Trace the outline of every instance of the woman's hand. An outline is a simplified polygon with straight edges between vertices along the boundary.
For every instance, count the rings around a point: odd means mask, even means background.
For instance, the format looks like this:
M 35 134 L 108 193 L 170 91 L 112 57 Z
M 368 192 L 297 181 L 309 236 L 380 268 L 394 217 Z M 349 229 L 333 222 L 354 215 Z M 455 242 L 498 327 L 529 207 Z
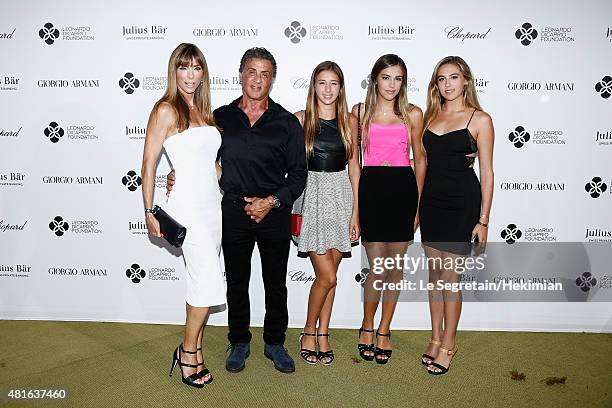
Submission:
M 158 221 L 154 216 L 153 214 L 147 212 L 146 216 L 146 220 L 148 232 L 151 235 L 157 237 L 162 238 L 163 236 L 160 231 L 160 225 Z
M 488 228 L 480 224 L 476 224 L 476 225 L 473 230 L 471 236 L 472 242 L 477 235 L 478 238 L 478 245 L 479 247 L 483 247 L 486 243 L 487 240 Z
M 358 215 L 353 213 L 350 220 L 349 227 L 349 237 L 351 242 L 355 242 L 359 239 L 361 231 L 360 230 L 360 226 L 359 219 Z

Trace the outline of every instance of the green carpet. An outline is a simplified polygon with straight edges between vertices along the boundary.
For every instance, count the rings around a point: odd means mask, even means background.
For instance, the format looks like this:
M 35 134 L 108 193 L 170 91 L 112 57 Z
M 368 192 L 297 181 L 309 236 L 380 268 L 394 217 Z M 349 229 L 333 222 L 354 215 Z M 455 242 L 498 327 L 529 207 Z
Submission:
M 356 359 L 356 330 L 332 330 L 331 342 L 337 358 L 331 367 L 306 365 L 298 357 L 297 329 L 290 329 L 286 346 L 296 361 L 296 373 L 287 375 L 276 371 L 269 360 L 263 356 L 262 329 L 255 328 L 247 368 L 239 374 L 230 374 L 223 368 L 227 343 L 225 327 L 208 327 L 205 332 L 205 361 L 214 375 L 214 382 L 203 389 L 193 389 L 182 384 L 177 373 L 168 378 L 172 352 L 181 340 L 182 326 L 109 323 L 0 321 L 0 388 L 63 388 L 69 391 L 68 399 L 59 403 L 24 402 L 6 403 L 2 406 L 141 407 L 169 407 L 208 406 L 221 407 L 266 406 L 314 407 L 318 406 L 385 407 L 397 406 L 458 407 L 612 407 L 612 334 L 578 333 L 460 332 L 458 336 L 459 351 L 447 376 L 429 376 L 418 360 L 428 340 L 428 331 L 393 331 L 394 354 L 386 366 Z M 544 380 L 553 376 L 567 378 L 565 384 L 547 385 Z M 526 375 L 523 381 L 513 380 L 509 374 L 513 368 Z

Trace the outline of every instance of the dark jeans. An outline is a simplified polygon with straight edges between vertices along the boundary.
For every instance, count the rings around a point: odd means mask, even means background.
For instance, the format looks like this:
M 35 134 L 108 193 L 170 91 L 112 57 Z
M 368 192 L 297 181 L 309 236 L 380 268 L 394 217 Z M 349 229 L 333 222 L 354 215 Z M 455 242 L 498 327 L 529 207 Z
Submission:
M 290 208 L 272 209 L 259 224 L 252 220 L 244 211 L 245 202 L 227 194 L 222 200 L 222 244 L 226 270 L 228 317 L 229 329 L 228 338 L 231 343 L 249 343 L 252 336 L 249 330 L 250 318 L 249 284 L 251 272 L 251 260 L 255 242 L 257 242 L 260 254 L 265 296 L 264 342 L 268 344 L 283 344 L 288 323 L 286 276 L 290 242 Z

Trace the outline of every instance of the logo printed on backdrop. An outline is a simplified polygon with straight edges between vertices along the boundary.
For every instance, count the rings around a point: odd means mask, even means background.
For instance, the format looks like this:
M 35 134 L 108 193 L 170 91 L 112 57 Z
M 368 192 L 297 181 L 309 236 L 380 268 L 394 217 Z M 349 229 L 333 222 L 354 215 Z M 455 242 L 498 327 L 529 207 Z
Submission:
M 70 176 L 61 176 L 57 175 L 55 176 L 42 176 L 42 184 L 56 185 L 61 184 L 70 185 L 74 184 L 81 185 L 103 185 L 103 176 L 78 176 L 74 177 Z
M 201 28 L 193 28 L 192 35 L 196 37 L 221 38 L 234 38 L 259 37 L 259 29 L 254 27 L 203 27 Z
M 563 130 L 532 130 L 531 133 L 527 132 L 523 126 L 517 126 L 513 131 L 509 133 L 508 140 L 517 148 L 521 148 L 527 144 L 531 139 L 531 144 L 536 145 L 565 145 L 566 143 L 564 132 Z
M 572 35 L 573 27 L 553 26 L 546 26 L 539 29 L 534 28 L 531 23 L 526 22 L 515 31 L 515 37 L 523 46 L 528 46 L 537 40 L 538 38 L 540 42 L 544 42 L 549 44 L 554 43 L 565 43 L 569 42 L 572 43 L 576 40 Z
M 407 92 L 412 93 L 414 93 L 419 92 L 420 88 L 413 85 L 417 83 L 416 78 L 412 77 L 407 77 Z M 361 81 L 361 85 L 362 89 L 367 89 L 370 83 L 370 76 L 369 74 L 366 78 Z
M 603 145 L 612 146 L 612 131 L 596 131 L 596 134 L 595 141 L 598 142 L 598 145 Z
M 575 282 L 578 287 L 584 292 L 588 292 L 592 288 L 596 286 L 597 284 L 597 279 L 589 272 L 585 272 L 577 278 Z
M 606 75 L 595 86 L 595 90 L 599 93 L 601 97 L 605 99 L 609 98 L 612 94 L 612 77 L 608 75 Z
M 573 92 L 575 83 L 573 82 L 543 82 L 545 83 L 537 82 L 508 82 L 507 88 L 511 91 L 544 91 Z
M 514 224 L 509 224 L 508 226 L 501 231 L 501 238 L 505 240 L 507 244 L 513 244 L 523 236 L 522 231 Z
M 212 76 L 209 78 L 211 90 L 216 91 L 240 91 L 241 87 L 240 78 L 237 76 L 226 77 L 224 76 Z
M 14 138 L 18 137 L 20 132 L 22 129 L 21 125 L 18 130 L 5 130 L 4 128 L 0 128 L 0 137 L 14 137 Z
M 308 89 L 309 85 L 309 78 L 305 77 L 298 77 L 294 78 L 290 78 L 290 84 L 291 85 L 293 89 Z
M 130 140 L 136 140 L 140 141 L 145 139 L 146 131 L 146 127 L 136 125 L 132 126 L 128 125 L 125 125 L 125 134 L 128 138 Z
M 0 219 L 0 232 L 5 233 L 8 231 L 23 231 L 28 222 L 27 218 L 23 223 L 24 224 L 5 222 L 4 219 Z
M 137 88 L 140 86 L 140 81 L 130 72 L 126 72 L 123 77 L 119 80 L 119 84 L 120 88 L 122 88 L 126 94 L 132 94 L 135 90 Z
M 0 173 L 0 186 L 14 186 L 23 187 L 25 178 L 27 174 L 19 172 L 9 172 L 7 173 Z
M 31 265 L 21 264 L 9 265 L 7 264 L 0 264 L 0 278 L 30 278 Z
M 292 44 L 297 44 L 303 40 L 343 40 L 343 37 L 340 26 L 336 25 L 322 24 L 312 25 L 308 26 L 308 29 L 297 20 L 292 22 L 284 28 L 284 35 Z
M 99 79 L 74 79 L 70 80 L 62 79 L 41 79 L 37 81 L 37 86 L 40 88 L 100 88 Z
M 137 26 L 133 25 L 128 27 L 122 25 L 122 35 L 125 40 L 164 40 L 167 29 L 168 28 L 160 25 L 142 26 Z
M 601 228 L 595 228 L 591 229 L 586 227 L 585 239 L 589 242 L 612 242 L 612 230 L 608 230 Z
M 65 135 L 67 139 L 73 141 L 98 140 L 99 138 L 95 133 L 95 125 L 85 125 L 81 124 L 77 125 L 70 125 L 66 126 L 66 132 L 58 123 L 53 121 L 44 129 L 43 134 L 53 143 L 59 142 Z
M 597 198 L 601 196 L 608 188 L 607 184 L 603 182 L 603 180 L 599 177 L 593 177 L 592 180 L 585 184 L 585 189 L 588 194 L 593 198 Z
M 414 36 L 415 28 L 408 25 L 368 25 L 368 37 L 372 40 L 395 41 L 406 41 L 413 40 Z
M 49 267 L 48 270 L 48 274 L 54 276 L 86 276 L 91 278 L 96 277 L 107 277 L 107 272 L 106 268 L 94 267 L 81 268 L 67 267 Z
M 480 32 L 481 31 L 474 32 L 468 31 L 464 32 L 463 27 L 455 26 L 449 26 L 444 29 L 447 39 L 454 39 L 459 40 L 462 42 L 466 40 L 484 40 L 491 30 L 493 28 L 489 27 L 486 31 Z
M 361 285 L 363 288 L 363 286 L 365 283 L 367 276 L 370 272 L 371 271 L 367 268 L 363 268 L 360 272 L 355 275 L 355 279 L 357 283 Z
M 5 91 L 15 91 L 19 90 L 19 84 L 20 78 L 17 77 L 12 75 L 7 76 L 5 75 L 0 75 L 0 90 Z
M 482 78 L 474 78 L 474 83 L 476 90 L 477 93 L 485 93 L 490 81 L 486 79 Z
M 533 191 L 542 192 L 561 191 L 565 191 L 565 183 L 541 182 L 508 182 L 504 181 L 500 183 L 500 189 L 504 191 Z
M 135 171 L 131 170 L 129 171 L 128 171 L 126 175 L 122 177 L 122 181 L 123 185 L 125 185 L 129 191 L 136 191 L 141 184 L 142 184 L 142 179 Z
M 65 221 L 63 219 L 61 216 L 56 216 L 49 224 L 49 229 L 57 236 L 63 236 L 65 232 L 67 232 L 69 228 L 69 224 Z
M 126 270 L 126 274 L 127 278 L 131 280 L 134 283 L 140 283 L 141 280 L 145 278 L 146 274 L 146 273 L 139 265 L 134 263 Z
M 291 270 L 287 272 L 291 282 L 299 282 L 305 284 L 307 284 L 315 281 L 315 277 L 311 274 L 308 274 L 303 271 L 299 270 Z
M 612 28 L 607 28 L 606 38 L 607 38 L 610 43 L 612 43 Z
M 16 30 L 16 28 L 15 28 L 10 32 L 0 32 L 0 39 L 12 39 L 14 34 Z
M 52 23 L 48 22 L 38 31 L 38 36 L 48 45 L 53 45 L 61 36 L 61 40 L 66 41 L 91 41 L 95 39 L 91 32 L 91 26 L 67 26 L 61 27 L 61 30 L 56 28 Z
M 148 231 L 146 223 L 142 221 L 128 221 L 128 231 L 133 235 L 148 235 Z

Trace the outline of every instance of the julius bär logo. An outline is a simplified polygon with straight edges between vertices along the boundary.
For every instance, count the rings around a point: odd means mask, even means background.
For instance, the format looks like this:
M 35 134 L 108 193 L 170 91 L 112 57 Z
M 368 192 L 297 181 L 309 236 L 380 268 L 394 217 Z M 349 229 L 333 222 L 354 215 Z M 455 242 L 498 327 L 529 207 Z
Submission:
M 56 122 L 52 122 L 45 128 L 44 133 L 44 135 L 53 143 L 57 143 L 64 135 L 64 129 L 60 127 L 58 123 Z
M 596 286 L 597 285 L 597 281 L 595 277 L 589 272 L 585 272 L 577 278 L 575 282 L 578 287 L 584 292 L 588 292 L 592 288 Z
M 66 221 L 65 222 L 61 216 L 56 216 L 49 224 L 49 229 L 57 236 L 62 236 L 69 229 L 69 225 Z
M 58 39 L 60 35 L 60 31 L 54 27 L 52 23 L 46 23 L 39 31 L 39 36 L 46 44 L 51 45 Z
M 515 36 L 524 46 L 528 46 L 533 41 L 537 38 L 538 34 L 537 30 L 529 23 L 524 23 L 520 28 L 515 31 Z
M 509 139 L 513 144 L 516 148 L 520 148 L 531 139 L 530 134 L 521 126 L 517 126 L 509 135 Z
M 122 178 L 122 183 L 126 186 L 128 190 L 133 192 L 137 190 L 138 186 L 140 186 L 142 182 L 141 177 L 137 175 L 135 171 L 131 170 Z
M 585 184 L 585 189 L 589 195 L 593 198 L 598 198 L 607 190 L 607 186 L 600 177 L 594 177 L 591 181 Z
M 127 72 L 119 81 L 119 86 L 123 89 L 126 94 L 130 94 L 134 93 L 135 89 L 139 87 L 140 86 L 140 82 L 131 72 Z
M 293 21 L 289 26 L 285 28 L 284 34 L 292 43 L 297 44 L 306 36 L 307 32 L 305 28 L 297 21 Z
M 603 77 L 595 86 L 595 90 L 599 93 L 601 97 L 605 99 L 609 98 L 612 94 L 612 77 L 610 76 L 607 76 Z
M 363 268 L 360 272 L 355 275 L 355 278 L 356 282 L 363 286 L 369 273 L 370 272 L 368 268 Z
M 520 229 L 514 224 L 509 224 L 501 233 L 501 237 L 509 244 L 513 244 L 519 239 L 522 237 L 522 233 Z
M 132 264 L 126 271 L 126 275 L 128 279 L 129 279 L 134 283 L 139 283 L 146 276 L 146 272 L 137 264 Z

